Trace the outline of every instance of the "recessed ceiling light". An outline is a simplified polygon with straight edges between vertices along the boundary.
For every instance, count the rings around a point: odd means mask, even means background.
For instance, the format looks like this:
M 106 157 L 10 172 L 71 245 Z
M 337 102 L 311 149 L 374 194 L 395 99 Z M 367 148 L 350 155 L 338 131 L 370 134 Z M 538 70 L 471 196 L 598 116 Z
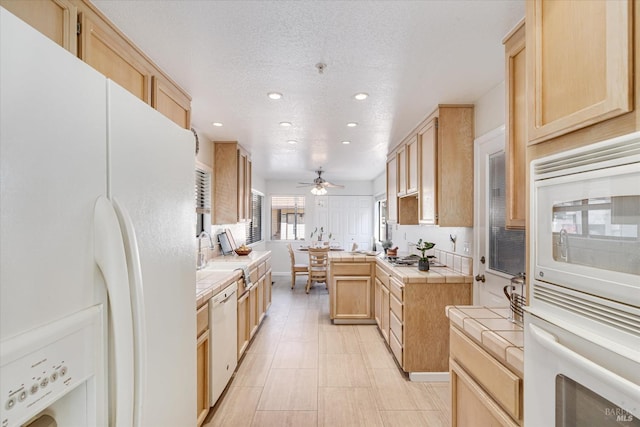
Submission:
M 347 126 L 350 127 L 354 127 L 358 126 L 358 123 L 356 122 L 351 122 L 347 123 Z
M 292 125 L 292 123 L 290 122 L 279 122 L 280 126 L 285 127 L 291 127 Z
M 361 92 L 363 93 L 358 93 L 354 95 L 354 98 L 357 100 L 363 100 L 367 99 L 369 95 L 367 93 Z
M 275 92 L 270 92 L 269 94 L 268 92 L 268 97 L 273 100 L 277 100 L 281 99 L 283 95 L 281 93 Z
M 216 127 L 222 127 L 223 125 L 222 123 L 218 122 L 213 122 L 212 125 Z
M 350 141 L 342 141 L 342 144 L 347 145 L 351 143 Z
M 287 143 L 289 144 L 293 144 L 291 145 L 297 144 L 297 141 L 295 140 L 288 140 Z

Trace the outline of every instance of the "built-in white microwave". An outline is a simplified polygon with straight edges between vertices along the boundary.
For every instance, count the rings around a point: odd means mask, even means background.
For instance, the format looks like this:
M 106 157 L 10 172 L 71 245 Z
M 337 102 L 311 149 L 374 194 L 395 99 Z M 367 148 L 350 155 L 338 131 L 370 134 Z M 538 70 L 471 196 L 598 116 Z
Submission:
M 640 308 L 640 132 L 633 134 L 533 161 L 531 165 L 531 224 L 532 236 L 530 240 L 531 258 L 530 274 L 533 280 L 557 285 Z M 532 293 L 532 306 L 536 296 Z

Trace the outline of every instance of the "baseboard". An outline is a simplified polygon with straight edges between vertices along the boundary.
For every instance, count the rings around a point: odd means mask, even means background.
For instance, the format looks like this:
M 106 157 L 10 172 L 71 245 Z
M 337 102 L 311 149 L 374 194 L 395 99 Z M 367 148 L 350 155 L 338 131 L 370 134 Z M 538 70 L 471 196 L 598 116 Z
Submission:
M 417 382 L 447 382 L 450 380 L 450 376 L 449 372 L 410 372 L 409 377 L 410 381 Z

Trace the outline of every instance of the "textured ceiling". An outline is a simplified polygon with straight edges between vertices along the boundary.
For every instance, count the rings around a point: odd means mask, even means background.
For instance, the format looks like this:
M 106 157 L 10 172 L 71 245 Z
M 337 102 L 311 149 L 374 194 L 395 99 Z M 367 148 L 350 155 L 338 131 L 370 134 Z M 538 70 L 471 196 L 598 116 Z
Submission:
M 524 0 L 428 1 L 129 1 L 93 0 L 94 4 L 181 86 L 192 96 L 192 126 L 210 140 L 236 140 L 251 151 L 254 170 L 266 179 L 314 179 L 313 170 L 322 166 L 329 181 L 373 179 L 383 171 L 388 148 L 398 142 L 440 103 L 472 103 L 504 79 L 502 38 L 524 15 Z M 353 94 L 366 91 L 371 96 L 365 101 L 354 101 Z M 280 92 L 285 96 L 277 101 L 270 100 L 266 94 L 272 91 Z M 320 62 L 327 64 L 321 75 L 314 65 Z M 293 122 L 293 126 L 287 129 L 278 126 L 281 121 Z M 348 128 L 346 122 L 358 122 L 358 127 Z M 222 122 L 224 127 L 213 127 L 211 122 Z M 292 139 L 299 141 L 296 145 L 287 144 Z

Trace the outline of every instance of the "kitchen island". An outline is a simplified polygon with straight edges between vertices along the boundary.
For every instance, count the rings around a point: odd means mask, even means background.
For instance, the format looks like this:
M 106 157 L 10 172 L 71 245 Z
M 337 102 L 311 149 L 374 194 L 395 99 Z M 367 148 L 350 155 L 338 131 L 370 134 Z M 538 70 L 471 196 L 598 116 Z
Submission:
M 440 260 L 451 259 L 451 267 L 433 267 L 427 272 L 419 271 L 416 266 L 394 266 L 381 256 L 344 252 L 329 253 L 330 286 L 330 317 L 334 323 L 377 323 L 382 336 L 389 346 L 399 366 L 415 381 L 443 381 L 448 379 L 449 333 L 449 322 L 445 314 L 445 307 L 449 305 L 467 305 L 472 303 L 472 280 L 469 258 L 440 251 Z

